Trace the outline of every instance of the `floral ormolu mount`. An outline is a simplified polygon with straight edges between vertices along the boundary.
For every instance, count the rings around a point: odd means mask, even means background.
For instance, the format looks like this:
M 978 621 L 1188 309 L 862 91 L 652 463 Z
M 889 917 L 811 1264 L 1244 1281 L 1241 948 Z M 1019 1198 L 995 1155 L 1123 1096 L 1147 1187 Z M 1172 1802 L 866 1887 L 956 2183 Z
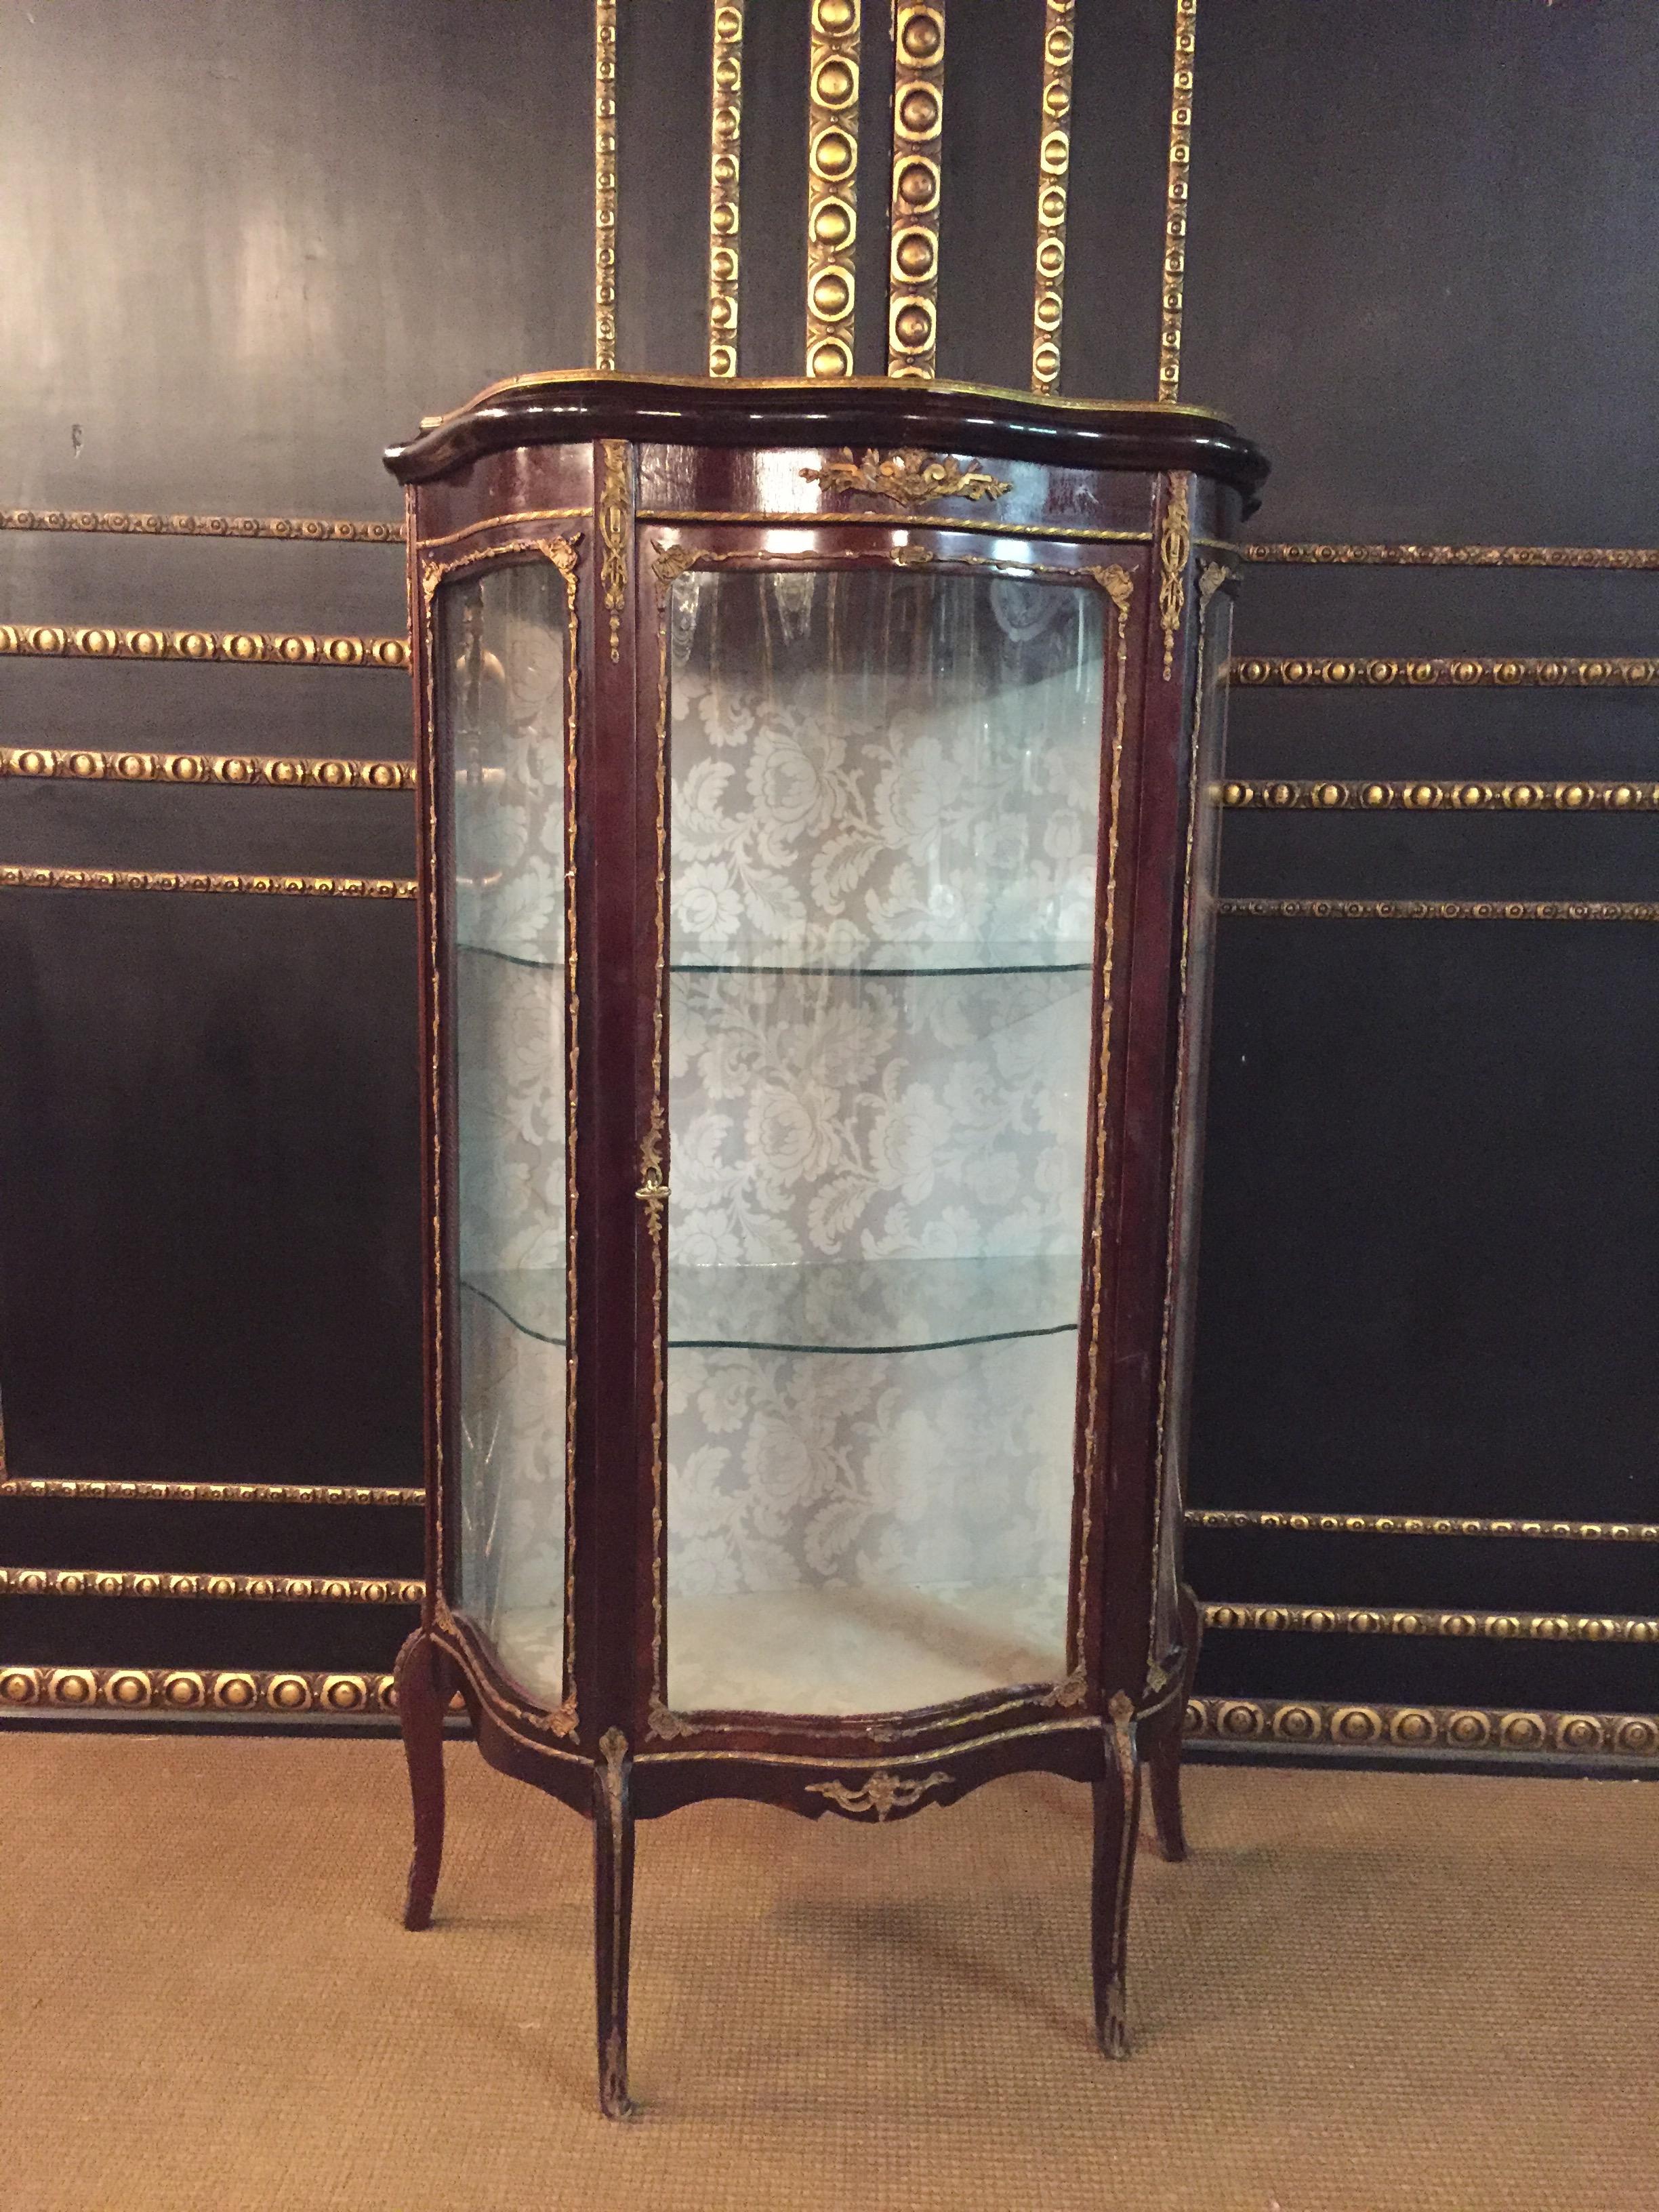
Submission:
M 1266 465 L 1227 426 L 1194 410 L 1092 407 L 899 380 L 827 387 L 581 375 L 514 380 L 434 424 L 389 461 L 411 490 L 419 627 L 428 1498 L 427 1602 L 398 1668 L 416 1823 L 407 1922 L 430 1918 L 442 1844 L 442 1711 L 459 1688 L 484 1756 L 592 1820 L 600 2102 L 627 2112 L 627 1980 L 635 1823 L 709 1796 L 743 1796 L 884 1826 L 1018 1770 L 1065 1774 L 1093 1788 L 1095 2015 L 1103 2048 L 1125 2052 L 1124 1954 L 1142 1774 L 1164 1850 L 1180 1856 L 1179 1742 L 1199 1625 L 1178 1558 L 1190 1305 L 1231 540 Z

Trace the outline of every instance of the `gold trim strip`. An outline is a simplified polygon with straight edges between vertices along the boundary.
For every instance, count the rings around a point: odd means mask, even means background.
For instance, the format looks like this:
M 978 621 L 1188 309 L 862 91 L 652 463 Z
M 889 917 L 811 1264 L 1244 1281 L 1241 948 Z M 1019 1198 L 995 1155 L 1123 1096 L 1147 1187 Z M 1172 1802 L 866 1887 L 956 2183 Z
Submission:
M 938 275 L 942 179 L 940 156 L 945 94 L 945 0 L 895 0 L 892 117 L 892 183 L 890 227 L 888 377 L 932 381 L 936 372 Z
M 1217 902 L 1220 914 L 1255 918 L 1490 921 L 1544 921 L 1650 923 L 1659 921 L 1659 902 L 1480 901 L 1476 900 L 1422 901 L 1407 900 L 1277 899 L 1229 897 Z
M 1613 688 L 1646 686 L 1659 681 L 1659 659 L 1641 657 L 1492 659 L 1462 656 L 1430 659 L 1253 658 L 1231 662 L 1225 680 L 1237 687 L 1364 689 L 1407 687 L 1504 688 L 1517 686 Z
M 1407 543 L 1344 544 L 1261 542 L 1243 548 L 1244 559 L 1261 564 L 1602 570 L 1659 571 L 1659 548 L 1582 548 L 1547 546 L 1422 545 Z
M 1221 804 L 1230 811 L 1407 811 L 1621 812 L 1659 811 L 1659 783 L 1559 781 L 1536 779 L 1514 781 L 1441 780 L 1389 781 L 1304 780 L 1255 783 L 1231 780 L 1218 789 Z
M 1058 391 L 1060 378 L 1074 46 L 1074 0 L 1046 0 L 1040 118 L 1030 386 L 1034 392 L 1050 396 Z
M 617 0 L 594 0 L 593 160 L 594 163 L 594 368 L 607 374 L 616 370 L 617 188 Z
M 75 890 L 156 891 L 289 896 L 316 896 L 364 900 L 413 900 L 415 879 L 237 874 L 0 865 L 0 888 Z
M 1185 246 L 1188 228 L 1197 0 L 1176 0 L 1171 98 L 1170 120 L 1158 386 L 1158 401 L 1174 403 L 1179 398 L 1184 301 Z
M 422 1601 L 424 1582 L 403 1578 L 53 1568 L 0 1567 L 0 1595 L 238 1600 L 264 1601 L 409 1605 Z
M 132 1667 L 66 1667 L 0 1663 L 0 1712 L 29 1709 L 137 1711 L 149 1708 L 181 1713 L 374 1714 L 396 1715 L 396 1685 L 392 1674 Z
M 1081 1732 L 1098 1733 L 1101 1724 L 1098 1717 L 1086 1715 L 1029 1723 L 969 1741 L 907 1753 L 884 1754 L 878 1763 L 867 1753 L 856 1756 L 711 1749 L 639 1751 L 635 1753 L 635 1763 L 684 1763 L 689 1761 L 744 1762 L 754 1765 L 824 1770 L 869 1770 L 873 1762 L 890 1768 L 937 1763 L 943 1756 L 954 1759 L 1010 1741 L 1037 1736 Z
M 712 16 L 708 325 L 708 373 L 711 378 L 730 379 L 738 376 L 739 352 L 740 190 L 744 0 L 716 0 Z
M 232 632 L 105 625 L 0 624 L 0 656 L 230 663 L 240 665 L 271 665 L 407 671 L 410 653 L 405 638 L 388 636 Z
M 805 289 L 805 371 L 812 380 L 844 380 L 854 375 L 856 216 L 862 0 L 811 0 L 808 98 L 807 224 Z
M 553 520 L 580 520 L 588 519 L 592 510 L 586 506 L 551 509 L 516 511 L 481 520 L 442 535 L 419 538 L 416 542 L 416 551 L 424 554 L 474 536 L 520 524 Z M 507 544 L 495 550 L 506 554 L 516 550 Z
M 1188 1528 L 1241 1530 L 1259 1528 L 1282 1532 L 1542 1539 L 1593 1541 L 1659 1542 L 1659 1524 L 1522 1518 L 1478 1518 L 1445 1516 L 1373 1515 L 1192 1508 L 1184 1516 Z
M 154 1502 L 287 1504 L 309 1506 L 320 1505 L 422 1506 L 426 1498 L 422 1487 L 295 1484 L 141 1481 L 99 1479 L 27 1479 L 0 1478 L 0 1498 L 85 1498 L 138 1499 Z
M 890 514 L 854 512 L 776 513 L 641 508 L 635 514 L 639 523 L 755 525 L 816 529 L 851 526 L 908 531 L 920 528 L 945 532 L 964 532 L 1078 544 L 1150 544 L 1153 534 L 1149 530 L 1092 530 L 1057 526 L 1018 524 L 968 517 L 908 517 L 897 513 Z M 1206 545 L 1212 541 L 1194 540 Z
M 1271 1742 L 1279 1747 L 1328 1744 L 1340 1748 L 1424 1750 L 1530 1756 L 1550 1753 L 1582 1756 L 1599 1753 L 1645 1760 L 1659 1757 L 1659 1717 L 1637 1715 L 1217 1698 L 1189 1699 L 1184 1714 L 1187 1739 Z
M 80 781 L 161 782 L 185 787 L 314 788 L 402 792 L 415 788 L 413 762 L 380 759 L 349 759 L 295 756 L 255 756 L 0 747 L 0 778 L 57 779 Z
M 51 509 L 42 510 L 0 508 L 0 529 L 31 532 L 192 537 L 314 544 L 325 543 L 402 546 L 402 523 L 300 518 L 264 518 Z
M 1207 1602 L 1203 1608 L 1205 1628 L 1224 1631 L 1286 1632 L 1505 1640 L 1646 1644 L 1659 1641 L 1659 1617 L 1498 1612 L 1455 1609 L 1224 1602 Z

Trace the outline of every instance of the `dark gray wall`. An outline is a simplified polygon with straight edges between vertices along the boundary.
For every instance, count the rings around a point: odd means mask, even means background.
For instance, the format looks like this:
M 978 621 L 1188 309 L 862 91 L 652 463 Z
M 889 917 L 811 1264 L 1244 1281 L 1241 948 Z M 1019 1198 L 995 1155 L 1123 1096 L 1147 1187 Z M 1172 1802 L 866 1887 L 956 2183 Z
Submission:
M 379 448 L 495 375 L 591 357 L 592 21 L 586 0 L 13 2 L 0 16 L 6 311 L 0 318 L 0 505 L 396 518 Z M 1229 921 L 1221 951 L 1193 1468 L 1201 1505 L 1659 1519 L 1654 1005 L 1659 943 L 1640 927 Z M 0 891 L 0 1379 L 14 1475 L 410 1484 L 419 1479 L 411 913 L 405 906 Z M 1200 0 L 1184 395 L 1223 407 L 1274 455 L 1262 537 L 1638 544 L 1648 526 L 1659 19 L 1642 0 Z M 1146 397 L 1154 389 L 1171 10 L 1167 0 L 1080 0 L 1065 383 L 1071 392 Z M 1297 695 L 1236 696 L 1231 763 L 1240 775 L 1659 775 L 1652 702 L 1598 693 Z M 1225 888 L 1254 895 L 1655 897 L 1659 820 L 1389 816 L 1232 817 Z M 1041 0 L 951 0 L 940 371 L 1021 384 L 1027 376 Z M 4 534 L 3 618 L 393 631 L 404 625 L 396 550 Z M 1263 653 L 1600 652 L 1650 649 L 1657 577 L 1250 568 L 1237 643 Z M 408 751 L 407 687 L 385 674 L 9 662 L 0 741 L 389 757 Z M 618 317 L 623 368 L 702 366 L 708 21 L 703 0 L 623 0 Z M 0 860 L 404 874 L 413 866 L 406 798 L 79 789 L 0 781 Z M 1191 1553 L 1206 1597 L 1654 1613 L 1654 1553 L 1607 1546 L 1205 1534 Z M 1204 1679 L 1213 1692 L 1652 1711 L 1652 1661 L 1640 1647 L 1214 1634 Z M 405 1510 L 0 1502 L 0 1559 L 36 1565 L 415 1571 L 418 1518 Z M 6 1604 L 0 1659 L 114 1663 L 380 1665 L 405 1625 L 394 1610 L 35 1599 Z M 750 0 L 744 125 L 744 369 L 793 374 L 800 359 L 806 0 Z M 866 37 L 860 361 L 883 361 L 887 11 L 872 0 Z

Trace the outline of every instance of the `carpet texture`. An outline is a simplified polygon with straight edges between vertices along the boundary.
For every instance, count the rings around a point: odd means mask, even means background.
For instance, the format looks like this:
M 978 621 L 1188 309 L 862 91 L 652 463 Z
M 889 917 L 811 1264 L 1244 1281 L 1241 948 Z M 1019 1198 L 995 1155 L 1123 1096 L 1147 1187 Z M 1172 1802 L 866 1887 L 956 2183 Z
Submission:
M 1659 2206 L 1659 1790 L 1637 1784 L 1200 1768 L 1186 1777 L 1194 1859 L 1176 1869 L 1144 1854 L 1138 1875 L 1129 2003 L 1137 2055 L 1114 2067 L 1092 2048 L 1087 1966 L 1088 1793 L 1042 1777 L 1009 1781 L 881 1832 L 733 1803 L 700 1807 L 641 1827 L 635 1881 L 632 2125 L 604 2123 L 593 2105 L 587 1826 L 451 1746 L 449 1849 L 433 1930 L 407 1936 L 398 1924 L 409 1831 L 401 1753 L 396 1743 L 17 1735 L 0 1742 L 0 2079 L 6 2087 L 0 2202 L 7 2212 L 692 2212 L 854 2206 L 861 2212 L 1585 2212 Z

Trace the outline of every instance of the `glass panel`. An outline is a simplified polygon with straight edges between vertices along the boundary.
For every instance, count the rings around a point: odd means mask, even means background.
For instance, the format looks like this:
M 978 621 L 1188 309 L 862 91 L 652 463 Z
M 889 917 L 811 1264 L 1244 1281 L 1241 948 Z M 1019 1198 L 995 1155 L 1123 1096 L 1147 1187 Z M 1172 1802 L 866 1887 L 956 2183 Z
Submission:
M 450 1373 L 459 1393 L 459 1574 L 453 1595 L 525 1689 L 556 1705 L 562 1696 L 565 1575 L 566 1288 L 565 810 L 567 601 L 562 575 L 538 559 L 449 580 L 438 593 L 434 679 L 440 732 L 453 764 L 453 1033 L 456 1054 L 458 1292 Z
M 672 614 L 666 1692 L 671 1707 L 828 1714 L 896 1711 L 1062 1676 L 1069 1584 L 1103 707 L 1102 597 L 1091 586 L 872 569 L 842 575 L 692 572 L 676 582 Z

